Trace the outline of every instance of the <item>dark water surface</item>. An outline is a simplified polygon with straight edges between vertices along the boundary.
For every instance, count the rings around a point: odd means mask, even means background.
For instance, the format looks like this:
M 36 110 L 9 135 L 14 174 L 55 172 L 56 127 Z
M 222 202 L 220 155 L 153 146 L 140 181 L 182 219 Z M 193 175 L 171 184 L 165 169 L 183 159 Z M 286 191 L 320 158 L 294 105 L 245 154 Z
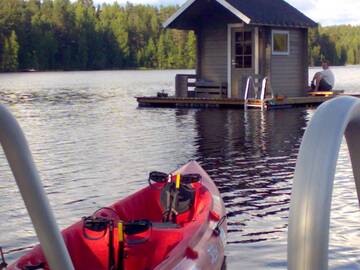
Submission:
M 228 211 L 228 228 L 227 265 L 229 269 L 286 269 L 286 249 L 287 221 L 293 172 L 302 135 L 315 110 L 303 108 L 262 112 L 257 110 L 175 109 L 138 108 L 134 95 L 152 95 L 162 89 L 172 92 L 175 74 L 185 71 L 108 71 L 104 72 L 90 72 L 15 74 L 0 74 L 0 98 L 15 115 L 23 128 L 29 143 L 59 224 L 62 229 L 78 220 L 82 216 L 90 214 L 98 208 L 109 204 L 145 186 L 148 172 L 152 170 L 170 171 L 192 159 L 198 160 L 213 178 L 220 189 Z M 338 163 L 331 224 L 331 241 L 330 263 L 332 269 L 360 269 L 360 219 L 350 163 L 345 143 L 343 143 Z M 9 261 L 16 259 L 36 243 L 37 239 L 2 151 L 0 157 L 0 245 L 5 248 Z M 334 69 L 338 80 L 337 88 L 352 91 L 360 90 L 360 67 L 347 67 Z

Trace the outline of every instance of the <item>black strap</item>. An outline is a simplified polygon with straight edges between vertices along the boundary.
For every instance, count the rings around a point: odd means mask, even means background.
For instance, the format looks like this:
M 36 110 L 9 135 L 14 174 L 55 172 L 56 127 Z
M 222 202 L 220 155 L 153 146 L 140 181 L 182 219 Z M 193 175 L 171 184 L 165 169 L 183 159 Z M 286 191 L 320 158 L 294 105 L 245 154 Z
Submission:
M 213 232 L 215 236 L 219 236 L 221 233 L 220 229 L 222 225 L 226 220 L 227 216 L 225 214 L 218 222 L 216 226 L 213 231 Z
M 179 193 L 179 189 L 175 189 L 175 191 L 173 193 L 171 204 L 170 211 L 170 215 L 168 221 L 172 220 L 171 221 L 171 222 L 176 223 L 176 216 L 178 215 L 178 211 L 177 213 L 176 208 L 178 203 Z
M 106 234 L 110 221 L 110 220 L 104 218 L 91 216 L 87 216 L 89 217 L 83 217 L 83 225 L 82 229 L 83 235 L 86 239 L 91 240 L 98 240 L 103 238 Z M 90 231 L 101 233 L 99 232 L 103 233 L 97 237 L 92 237 L 87 233 L 88 229 Z
M 152 223 L 148 220 L 134 220 L 136 221 L 126 222 L 124 225 L 124 231 L 126 235 L 133 235 L 141 233 L 147 231 L 152 225 Z
M 202 177 L 200 174 L 195 174 L 196 173 L 192 174 L 189 174 L 181 175 L 181 183 L 186 184 L 196 183 L 201 181 Z
M 108 230 L 109 237 L 108 242 L 108 250 L 109 254 L 108 263 L 108 269 L 111 270 L 115 270 L 115 266 L 114 241 L 114 234 L 113 236 L 114 228 L 114 221 L 111 219 L 100 217 L 93 216 L 83 217 L 83 225 L 82 229 L 83 231 L 83 235 L 86 239 L 94 241 L 97 240 L 102 239 L 106 234 Z M 95 232 L 102 232 L 102 234 L 98 237 L 94 237 L 90 236 L 87 232 L 87 230 Z
M 163 222 L 168 222 L 172 221 L 172 223 L 175 218 L 176 220 L 176 215 L 177 213 L 175 207 L 176 209 L 178 195 L 178 191 L 174 182 L 171 182 L 166 185 L 163 190 L 162 195 L 161 201 L 162 201 L 164 209 L 165 209 L 163 213 Z M 165 200 L 164 198 L 165 195 Z
M 153 172 L 150 172 L 148 180 L 149 186 L 153 188 L 157 188 L 156 187 L 153 183 L 159 183 L 163 184 L 167 182 L 169 175 L 165 173 L 156 171 L 151 171 Z M 158 187 L 157 189 L 159 189 Z
M 125 262 L 124 260 L 125 258 L 125 250 L 124 241 L 120 241 L 118 245 L 118 261 L 117 270 L 124 270 L 125 268 L 125 264 L 124 266 Z
M 115 253 L 114 244 L 114 224 L 113 220 L 110 220 L 109 225 L 109 231 L 108 248 L 109 251 L 108 267 L 109 270 L 115 270 L 115 256 L 114 251 Z

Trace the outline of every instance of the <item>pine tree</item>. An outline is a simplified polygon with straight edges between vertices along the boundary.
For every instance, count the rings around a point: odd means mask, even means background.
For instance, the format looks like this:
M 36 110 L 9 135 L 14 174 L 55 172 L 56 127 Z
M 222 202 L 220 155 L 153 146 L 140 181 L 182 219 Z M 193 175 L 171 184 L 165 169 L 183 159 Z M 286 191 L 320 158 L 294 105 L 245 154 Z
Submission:
M 156 68 L 157 66 L 156 47 L 154 42 L 152 38 L 151 37 L 145 49 L 145 56 L 144 54 L 145 60 L 145 66 L 149 68 Z
M 3 53 L 1 66 L 1 70 L 6 72 L 10 72 L 17 71 L 18 65 L 18 55 L 19 47 L 15 31 L 12 31 L 9 37 L 5 38 L 3 49 Z
M 184 64 L 185 64 L 185 67 L 191 69 L 195 68 L 196 60 L 196 37 L 194 32 L 192 31 L 191 30 L 188 34 L 187 39 L 185 50 L 185 56 L 187 60 Z
M 158 68 L 163 69 L 165 69 L 167 66 L 166 62 L 167 55 L 166 50 L 165 39 L 165 35 L 162 33 L 161 33 L 158 41 L 157 48 L 157 58 Z

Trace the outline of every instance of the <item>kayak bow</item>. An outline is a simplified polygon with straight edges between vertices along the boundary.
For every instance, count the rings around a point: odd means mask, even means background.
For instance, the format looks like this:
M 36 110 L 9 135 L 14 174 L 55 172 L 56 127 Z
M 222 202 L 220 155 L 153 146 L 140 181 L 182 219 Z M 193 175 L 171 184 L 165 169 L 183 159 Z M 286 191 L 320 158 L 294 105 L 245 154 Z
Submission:
M 100 209 L 90 216 L 85 218 L 61 232 L 75 269 L 84 270 L 107 270 L 178 269 L 221 269 L 224 261 L 224 252 L 227 231 L 225 207 L 218 190 L 213 181 L 197 162 L 191 161 L 178 170 L 168 174 L 156 172 L 150 173 L 148 186 L 108 207 Z M 10 266 L 9 270 L 30 269 L 50 269 L 39 244 Z

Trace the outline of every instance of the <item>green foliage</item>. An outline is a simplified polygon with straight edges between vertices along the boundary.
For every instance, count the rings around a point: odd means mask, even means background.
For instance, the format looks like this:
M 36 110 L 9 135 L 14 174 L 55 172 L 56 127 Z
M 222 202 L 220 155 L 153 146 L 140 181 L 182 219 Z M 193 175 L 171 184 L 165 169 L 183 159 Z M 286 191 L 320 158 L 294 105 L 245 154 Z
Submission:
M 196 64 L 196 38 L 194 33 L 174 30 L 163 30 L 161 24 L 177 10 L 177 6 L 155 7 L 147 5 L 134 5 L 129 3 L 125 5 L 113 4 L 105 4 L 95 7 L 93 0 L 0 0 L 0 71 L 10 71 L 31 69 L 44 70 L 74 70 L 144 68 L 168 69 L 173 68 L 194 68 Z M 309 30 L 309 65 L 319 65 L 324 57 L 334 65 L 360 64 L 360 26 L 342 25 L 344 26 L 320 27 Z
M 360 64 L 360 26 L 342 25 L 340 26 L 321 27 L 309 30 L 309 62 L 311 66 L 320 65 L 322 59 L 327 59 L 333 65 Z
M 186 33 L 181 31 L 169 30 L 163 30 L 161 24 L 176 11 L 177 7 L 154 7 L 147 5 L 134 5 L 105 4 L 95 7 L 92 0 L 0 0 L 0 71 L 10 71 L 31 69 L 44 70 L 73 70 L 143 68 L 194 68 L 196 55 L 196 40 L 193 32 Z
M 3 51 L 3 55 L 2 60 L 0 66 L 0 70 L 7 72 L 9 72 L 16 71 L 18 67 L 18 53 L 19 47 L 15 31 L 12 31 L 9 37 L 6 37 L 4 41 Z
M 196 48 L 196 37 L 194 33 L 195 32 L 189 32 L 187 38 L 187 40 L 185 48 L 185 55 L 186 63 L 185 61 L 186 67 L 187 68 L 192 68 L 195 66 L 196 62 L 196 50 L 193 48 Z

